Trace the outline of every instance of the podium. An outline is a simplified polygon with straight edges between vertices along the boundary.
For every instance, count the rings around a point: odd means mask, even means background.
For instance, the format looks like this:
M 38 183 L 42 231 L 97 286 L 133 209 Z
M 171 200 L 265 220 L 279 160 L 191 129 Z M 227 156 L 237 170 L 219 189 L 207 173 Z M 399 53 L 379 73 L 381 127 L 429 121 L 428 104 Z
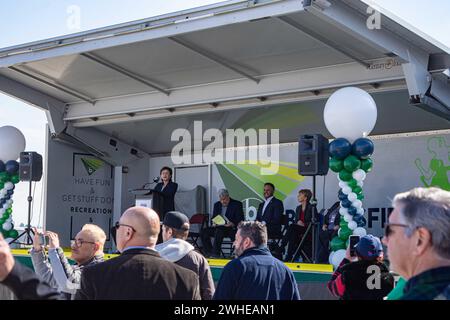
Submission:
M 164 211 L 164 196 L 161 192 L 154 189 L 135 189 L 130 191 L 135 197 L 135 206 L 139 206 L 151 208 L 158 214 L 161 221 L 163 221 L 165 212 Z

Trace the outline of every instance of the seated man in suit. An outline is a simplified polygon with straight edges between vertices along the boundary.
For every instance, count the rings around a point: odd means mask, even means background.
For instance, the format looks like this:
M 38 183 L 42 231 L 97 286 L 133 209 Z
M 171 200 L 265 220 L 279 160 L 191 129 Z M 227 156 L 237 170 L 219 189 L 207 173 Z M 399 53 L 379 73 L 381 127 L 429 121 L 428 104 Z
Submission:
M 275 187 L 272 183 L 264 183 L 264 195 L 265 201 L 260 204 L 258 208 L 256 220 L 265 223 L 267 228 L 268 234 L 269 239 L 281 236 L 281 220 L 284 213 L 284 207 L 282 201 L 274 197 Z
M 212 226 L 203 230 L 201 235 L 201 239 L 206 253 L 212 256 L 219 257 L 222 244 L 223 238 L 230 237 L 232 241 L 234 241 L 237 225 L 244 220 L 243 207 L 241 202 L 230 198 L 228 191 L 222 188 L 219 192 L 219 200 L 214 205 L 212 220 L 214 220 L 219 215 L 224 219 L 226 224 L 218 225 L 212 222 Z M 214 238 L 214 244 L 212 247 L 210 239 L 212 235 Z

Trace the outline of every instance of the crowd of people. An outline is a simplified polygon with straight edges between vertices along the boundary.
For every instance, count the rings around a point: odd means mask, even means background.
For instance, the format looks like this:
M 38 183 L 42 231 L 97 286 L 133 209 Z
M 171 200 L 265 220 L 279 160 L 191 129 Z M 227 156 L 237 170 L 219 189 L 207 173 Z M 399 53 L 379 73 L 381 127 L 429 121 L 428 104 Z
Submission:
M 39 241 L 43 235 L 35 229 L 34 245 L 30 252 L 35 272 L 15 261 L 8 245 L 0 234 L 0 282 L 12 290 L 18 299 L 102 299 L 261 300 L 300 300 L 299 286 L 292 271 L 274 255 L 269 243 L 271 238 L 281 239 L 281 247 L 287 246 L 287 258 L 292 259 L 299 242 L 312 220 L 313 213 L 310 206 L 311 192 L 305 189 L 300 190 L 298 197 L 299 203 L 293 223 L 281 234 L 283 203 L 274 197 L 275 186 L 267 182 L 264 187 L 264 202 L 259 206 L 256 221 L 245 221 L 241 203 L 231 198 L 226 190 L 221 190 L 213 214 L 214 223 L 202 235 L 207 251 L 218 256 L 223 237 L 232 237 L 235 257 L 223 268 L 219 281 L 215 285 L 207 259 L 187 241 L 190 228 L 189 219 L 185 214 L 172 210 L 165 213 L 162 221 L 153 209 L 141 207 L 131 207 L 124 212 L 115 226 L 117 248 L 121 255 L 104 261 L 103 253 L 106 237 L 105 232 L 94 224 L 85 224 L 71 244 L 71 257 L 75 264 L 70 265 L 60 246 L 58 234 L 48 231 L 44 234 L 49 238 L 47 254 Z M 346 256 L 334 272 L 327 286 L 331 294 L 343 300 L 365 299 L 370 300 L 392 299 L 417 300 L 450 299 L 450 192 L 435 188 L 418 188 L 396 195 L 393 201 L 394 210 L 390 216 L 382 240 L 372 235 L 363 236 L 353 248 L 348 246 Z M 339 216 L 337 202 L 327 211 L 321 230 L 320 241 L 328 241 L 337 231 Z M 393 272 L 400 276 L 399 286 L 395 287 Z M 388 265 L 382 243 L 387 247 Z

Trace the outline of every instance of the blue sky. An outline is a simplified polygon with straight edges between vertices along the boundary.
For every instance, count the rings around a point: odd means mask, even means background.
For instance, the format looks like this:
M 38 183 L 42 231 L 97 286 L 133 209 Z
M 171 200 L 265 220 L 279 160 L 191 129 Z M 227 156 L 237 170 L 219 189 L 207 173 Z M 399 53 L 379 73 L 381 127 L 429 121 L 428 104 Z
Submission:
M 105 26 L 130 21 L 218 2 L 213 0 L 129 0 L 125 1 L 111 0 L 32 0 L 0 0 L 0 48 Z M 373 0 L 377 4 L 393 13 L 418 29 L 450 47 L 450 20 L 448 16 L 450 9 L 450 0 Z M 26 150 L 39 152 L 45 156 L 45 128 L 46 120 L 44 112 L 15 99 L 0 93 L 0 126 L 9 125 L 15 126 L 24 133 L 27 143 Z M 23 182 L 15 188 L 13 215 L 16 225 L 26 222 L 27 212 L 27 184 Z M 32 225 L 38 225 L 42 220 L 42 182 L 38 182 L 36 190 Z M 70 14 L 67 10 L 74 5 L 80 7 L 80 29 L 69 28 L 68 21 Z

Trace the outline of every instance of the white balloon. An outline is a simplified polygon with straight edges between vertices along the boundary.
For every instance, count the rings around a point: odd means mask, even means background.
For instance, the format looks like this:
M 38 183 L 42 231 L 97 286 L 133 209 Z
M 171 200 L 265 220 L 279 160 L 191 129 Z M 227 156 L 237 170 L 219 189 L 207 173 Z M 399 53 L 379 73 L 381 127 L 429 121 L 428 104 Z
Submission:
M 357 181 L 357 185 L 360 187 L 363 187 L 364 184 L 363 181 Z
M 360 227 L 357 227 L 357 228 L 353 230 L 353 235 L 356 235 L 361 237 L 366 235 L 367 233 L 367 232 L 364 228 Z
M 339 184 L 338 184 L 341 189 L 343 189 L 343 188 L 348 186 L 344 181 L 340 181 Z
M 346 251 L 345 249 L 342 249 L 335 251 L 332 257 L 331 262 L 331 263 L 334 267 L 336 269 L 340 264 L 345 257 L 346 253 Z
M 3 215 L 5 213 L 6 209 L 7 208 L 2 207 L 4 208 L 0 208 L 0 215 Z
M 346 222 L 350 223 L 353 219 L 353 217 L 349 214 L 347 214 L 343 216 L 345 222 Z
M 335 252 L 333 251 L 332 251 L 329 256 L 329 261 L 328 259 L 330 265 L 331 263 L 332 265 L 332 258 Z
M 0 196 L 1 198 L 5 197 L 7 193 L 6 189 L 2 189 L 1 191 L 0 189 Z
M 348 199 L 352 202 L 356 200 L 357 200 L 357 196 L 356 193 L 352 192 L 348 195 Z
M 4 188 L 7 190 L 12 190 L 14 188 L 14 184 L 11 182 L 9 181 L 4 184 Z
M 361 206 L 361 208 L 357 208 L 357 214 L 362 215 L 364 214 L 364 210 Z
M 360 169 L 357 170 L 352 173 L 352 177 L 359 182 L 359 181 L 363 181 L 366 177 L 366 174 L 364 170 Z
M 348 224 L 348 228 L 351 230 L 355 230 L 357 227 L 357 223 L 354 221 L 350 221 Z
M 336 138 L 345 138 L 352 143 L 358 138 L 365 137 L 370 134 L 374 127 L 377 119 L 377 108 L 375 102 L 371 96 L 363 90 L 355 87 L 347 87 L 338 90 L 331 95 L 327 101 L 324 110 L 324 122 L 329 132 Z
M 343 207 L 340 207 L 339 212 L 341 216 L 348 215 L 348 209 Z
M 362 204 L 361 200 L 358 199 L 352 202 L 352 206 L 356 208 L 357 209 L 362 208 Z
M 25 138 L 21 131 L 16 128 L 12 126 L 4 126 L 0 128 L 0 159 L 5 163 L 10 160 L 18 160 L 20 153 L 24 151 L 26 143 Z
M 342 192 L 347 195 L 351 193 L 352 193 L 352 189 L 350 187 L 346 186 L 343 188 L 342 187 Z
M 4 222 L 2 226 L 5 231 L 7 231 L 11 230 L 12 226 L 13 225 L 9 222 Z

